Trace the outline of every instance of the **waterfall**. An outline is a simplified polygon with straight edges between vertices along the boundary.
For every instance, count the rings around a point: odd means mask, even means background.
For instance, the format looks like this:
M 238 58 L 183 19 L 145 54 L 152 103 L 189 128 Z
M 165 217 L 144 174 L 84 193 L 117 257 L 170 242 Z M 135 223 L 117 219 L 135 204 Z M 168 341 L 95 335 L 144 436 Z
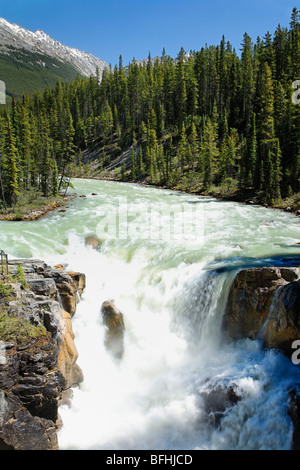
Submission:
M 270 306 L 269 311 L 265 320 L 263 324 L 260 329 L 259 333 L 258 334 L 258 338 L 263 341 L 265 336 L 266 329 L 270 318 L 273 313 L 275 307 L 276 308 L 277 306 L 278 298 L 280 294 L 281 290 L 287 284 L 286 282 L 279 286 L 278 286 L 275 292 Z
M 220 337 L 223 316 L 227 300 L 228 292 L 234 277 L 236 271 L 228 270 L 215 270 L 213 271 L 203 271 L 197 274 L 186 282 L 183 288 L 179 293 L 177 303 L 175 307 L 175 322 L 177 325 L 178 331 L 188 335 L 190 342 L 197 347 L 207 348 L 209 342 L 216 346 Z
M 273 256 L 296 256 L 295 244 L 299 238 L 299 219 L 288 213 L 140 186 L 90 180 L 75 180 L 76 193 L 87 195 L 74 201 L 62 218 L 55 212 L 35 222 L 1 222 L 0 239 L 1 247 L 12 257 L 30 257 L 42 259 L 50 265 L 63 264 L 71 271 L 83 272 L 86 276 L 86 287 L 72 319 L 75 342 L 79 356 L 77 362 L 84 374 L 84 382 L 72 391 L 73 395 L 69 403 L 61 406 L 59 412 L 63 424 L 58 435 L 60 449 L 107 449 L 111 450 L 150 449 L 164 450 L 203 449 L 288 449 L 291 445 L 291 422 L 286 409 L 287 389 L 298 380 L 298 368 L 277 351 L 263 349 L 262 342 L 245 339 L 234 342 L 227 338 L 222 328 L 222 321 L 229 290 L 235 274 L 244 265 L 266 258 L 270 266 Z M 202 215 L 203 228 L 199 239 L 188 240 L 132 239 L 102 238 L 97 250 L 85 245 L 85 238 L 96 232 L 104 207 L 117 208 L 120 198 L 126 198 L 129 206 L 147 226 L 149 205 L 163 209 L 166 215 L 172 203 L 191 207 L 202 206 L 205 210 L 194 212 Z M 124 353 L 121 361 L 115 361 L 105 346 L 105 328 L 101 320 L 101 304 L 108 299 L 113 299 L 117 308 L 123 313 L 125 326 Z M 182 211 L 183 217 L 193 218 L 191 211 Z

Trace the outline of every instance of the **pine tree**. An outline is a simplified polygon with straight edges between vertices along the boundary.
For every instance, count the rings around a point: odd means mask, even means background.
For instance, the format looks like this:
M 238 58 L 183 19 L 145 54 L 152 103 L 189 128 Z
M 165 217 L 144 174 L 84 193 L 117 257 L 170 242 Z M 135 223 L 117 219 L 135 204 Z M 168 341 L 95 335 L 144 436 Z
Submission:
M 4 158 L 2 162 L 3 168 L 4 191 L 6 203 L 10 206 L 15 205 L 19 194 L 19 172 L 18 167 L 19 157 L 18 152 L 16 146 L 16 141 L 13 130 L 12 124 L 10 119 L 8 116 L 6 124 L 6 134 L 4 148 Z
M 27 189 L 30 183 L 31 165 L 32 142 L 31 135 L 31 128 L 29 120 L 29 115 L 28 111 L 27 106 L 23 103 L 20 114 L 20 169 L 21 173 L 20 177 L 22 178 L 23 188 Z
M 183 170 L 185 165 L 187 162 L 187 156 L 188 144 L 185 126 L 183 121 L 181 131 L 179 147 L 179 158 L 181 169 Z
M 136 179 L 137 173 L 137 159 L 135 150 L 133 150 L 131 154 L 131 179 L 134 180 Z
M 178 122 L 179 128 L 181 128 L 186 114 L 187 97 L 186 84 L 185 71 L 184 62 L 185 52 L 182 47 L 177 58 L 178 61 L 176 67 L 176 82 L 177 112 Z
M 210 118 L 208 118 L 205 126 L 201 150 L 203 163 L 204 174 L 203 175 L 203 183 L 206 188 L 212 185 L 215 168 L 215 158 L 219 155 L 219 151 L 217 147 L 217 135 L 216 128 L 214 124 Z
M 252 123 L 249 137 L 247 143 L 247 149 L 245 167 L 245 186 L 252 186 L 259 187 L 259 176 L 257 173 L 257 142 L 256 119 L 256 115 L 254 112 L 252 118 Z
M 274 95 L 271 69 L 266 61 L 262 66 L 260 81 L 259 88 L 260 86 L 260 108 L 258 116 L 259 130 L 258 144 L 259 148 L 259 154 L 258 152 L 259 159 L 260 177 L 259 188 L 263 189 L 270 176 L 270 159 L 272 159 L 272 152 L 274 148 L 275 129 L 274 128 Z
M 59 191 L 64 183 L 64 179 L 66 175 L 68 167 L 73 160 L 75 155 L 75 150 L 74 139 L 75 131 L 73 125 L 73 119 L 69 108 L 66 112 L 65 123 L 65 129 L 64 136 L 62 144 L 62 152 L 60 160 L 60 166 L 59 170 L 61 174 L 59 186 Z
M 58 197 L 59 193 L 58 189 L 59 185 L 59 181 L 57 164 L 55 159 L 53 159 L 52 162 L 52 171 L 51 186 L 51 190 L 52 196 Z

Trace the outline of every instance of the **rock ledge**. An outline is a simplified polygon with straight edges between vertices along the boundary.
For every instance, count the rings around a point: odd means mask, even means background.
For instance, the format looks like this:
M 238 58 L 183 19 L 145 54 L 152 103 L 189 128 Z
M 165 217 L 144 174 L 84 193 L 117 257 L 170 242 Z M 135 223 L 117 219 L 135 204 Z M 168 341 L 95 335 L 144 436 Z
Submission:
M 52 268 L 40 260 L 18 259 L 9 261 L 9 281 L 0 276 L 0 283 L 3 287 L 0 291 L 0 450 L 58 450 L 57 432 L 59 423 L 58 408 L 65 392 L 83 381 L 83 374 L 77 363 L 78 354 L 75 345 L 71 319 L 75 312 L 77 303 L 85 286 L 85 274 L 69 272 Z M 10 321 L 28 326 L 30 334 L 7 336 L 8 328 L 1 328 L 1 317 L 10 326 Z

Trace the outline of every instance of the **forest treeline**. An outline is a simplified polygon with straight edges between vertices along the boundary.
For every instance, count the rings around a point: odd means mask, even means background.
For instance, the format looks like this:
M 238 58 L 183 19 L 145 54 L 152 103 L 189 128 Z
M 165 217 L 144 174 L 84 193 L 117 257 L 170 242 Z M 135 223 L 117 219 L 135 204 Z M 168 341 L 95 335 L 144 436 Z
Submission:
M 273 35 L 269 32 L 254 41 L 245 32 L 239 52 L 223 37 L 219 45 L 202 47 L 200 51 L 180 51 L 174 60 L 163 51 L 161 58 L 133 62 L 124 68 L 121 55 L 119 64 L 104 71 L 102 77 L 76 78 L 74 82 L 62 83 L 58 80 L 54 89 L 46 89 L 17 101 L 13 99 L 11 107 L 2 107 L 0 113 L 0 204 L 9 207 L 17 202 L 20 192 L 32 189 L 39 191 L 45 196 L 56 196 L 70 176 L 77 175 L 81 166 L 80 153 L 86 149 L 99 147 L 99 165 L 104 169 L 118 155 L 133 144 L 129 165 L 123 164 L 118 171 L 119 179 L 142 180 L 173 187 L 181 182 L 191 186 L 198 183 L 204 190 L 214 186 L 232 186 L 242 189 L 253 188 L 267 204 L 300 192 L 300 12 L 294 7 L 289 27 L 278 26 Z

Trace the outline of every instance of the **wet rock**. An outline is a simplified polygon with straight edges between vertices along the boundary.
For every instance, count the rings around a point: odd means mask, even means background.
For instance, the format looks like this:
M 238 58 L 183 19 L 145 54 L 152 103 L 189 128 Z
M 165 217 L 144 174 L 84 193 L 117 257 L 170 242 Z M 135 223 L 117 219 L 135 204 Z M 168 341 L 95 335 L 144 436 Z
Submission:
M 280 269 L 282 277 L 287 281 L 290 282 L 299 279 L 299 268 L 295 267 L 295 268 L 290 267 L 288 268 L 282 268 Z
M 91 246 L 93 249 L 97 249 L 100 245 L 100 243 L 99 239 L 95 236 L 89 236 L 85 238 L 85 243 L 87 246 Z
M 125 328 L 123 314 L 119 311 L 115 305 L 113 300 L 108 300 L 103 303 L 101 309 L 102 318 L 103 322 L 106 327 L 105 344 L 107 349 L 115 358 L 120 359 L 123 357 L 124 351 L 124 336 Z
M 289 356 L 293 353 L 292 345 L 295 340 L 299 340 L 300 336 L 300 280 L 298 280 L 284 285 L 278 290 L 273 302 L 265 329 L 263 339 L 266 347 L 279 349 Z
M 298 279 L 300 275 L 300 268 L 295 268 L 261 267 L 263 268 L 242 269 L 236 276 L 230 289 L 224 317 L 224 325 L 233 339 L 237 339 L 247 337 L 251 339 L 256 339 L 259 335 L 264 324 L 269 314 L 272 303 L 276 292 L 278 288 L 293 279 Z
M 66 270 L 68 277 L 69 275 L 72 281 L 72 284 L 77 294 L 81 297 L 86 286 L 86 278 L 85 274 L 79 272 L 75 272 L 67 271 Z
M 200 393 L 200 396 L 203 401 L 204 410 L 207 415 L 207 418 L 211 425 L 217 427 L 220 425 L 221 419 L 225 416 L 226 412 L 240 400 L 240 397 L 237 392 L 237 388 L 235 384 L 232 384 L 228 386 L 225 384 L 216 384 L 210 388 L 209 386 Z
M 67 312 L 63 310 L 64 323 L 64 327 L 61 332 L 62 338 L 60 345 L 57 366 L 60 371 L 63 375 L 65 379 L 65 389 L 69 389 L 70 387 L 75 386 L 79 384 L 83 381 L 84 377 L 81 368 L 77 365 L 78 353 L 75 343 L 75 337 L 72 326 L 71 315 Z
M 65 271 L 67 266 L 67 264 L 58 264 L 54 266 L 54 269 L 60 271 Z
M 57 270 L 52 272 L 52 276 L 55 282 L 58 292 L 58 298 L 64 310 L 65 310 L 72 315 L 75 313 L 77 306 L 78 301 L 85 287 L 85 276 L 83 273 L 67 272 L 61 270 Z

